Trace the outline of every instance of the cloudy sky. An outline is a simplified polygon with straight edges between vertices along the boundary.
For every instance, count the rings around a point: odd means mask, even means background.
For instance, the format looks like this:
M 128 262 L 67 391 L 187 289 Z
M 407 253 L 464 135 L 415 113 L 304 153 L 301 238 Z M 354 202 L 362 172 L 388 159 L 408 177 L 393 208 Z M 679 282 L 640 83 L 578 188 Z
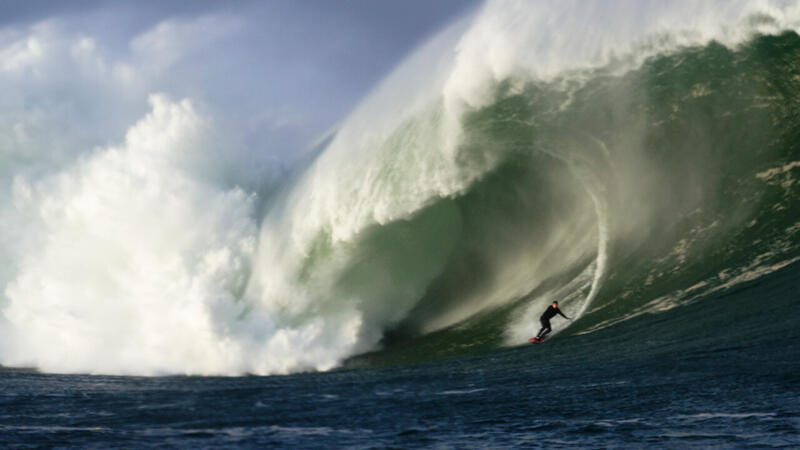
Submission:
M 0 100 L 0 126 L 14 128 L 9 115 L 38 115 L 25 124 L 30 135 L 37 122 L 43 129 L 62 128 L 58 136 L 40 144 L 56 148 L 87 144 L 98 145 L 121 137 L 128 126 L 148 110 L 147 96 L 158 91 L 174 99 L 188 98 L 242 139 L 251 151 L 282 156 L 299 150 L 341 120 L 403 57 L 448 23 L 476 9 L 477 1 L 456 0 L 397 2 L 352 1 L 186 2 L 143 2 L 129 3 L 82 0 L 70 2 L 11 0 L 0 3 L 0 76 L 6 92 L 14 91 Z

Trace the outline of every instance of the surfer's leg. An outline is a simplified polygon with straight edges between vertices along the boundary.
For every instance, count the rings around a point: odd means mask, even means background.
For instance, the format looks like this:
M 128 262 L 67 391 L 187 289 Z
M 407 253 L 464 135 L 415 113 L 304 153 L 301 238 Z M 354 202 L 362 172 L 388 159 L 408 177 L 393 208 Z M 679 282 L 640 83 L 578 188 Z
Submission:
M 540 319 L 540 324 L 541 322 L 542 327 L 537 335 L 537 338 L 541 339 L 548 334 L 551 330 L 550 324 L 548 320 L 542 319 Z

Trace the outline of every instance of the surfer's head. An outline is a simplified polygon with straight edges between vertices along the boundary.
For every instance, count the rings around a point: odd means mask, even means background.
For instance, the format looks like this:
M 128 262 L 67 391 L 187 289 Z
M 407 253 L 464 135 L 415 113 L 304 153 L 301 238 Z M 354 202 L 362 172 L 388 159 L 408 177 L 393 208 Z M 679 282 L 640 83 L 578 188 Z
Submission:
M 557 301 L 553 301 L 553 306 L 556 307 L 558 306 L 558 302 Z

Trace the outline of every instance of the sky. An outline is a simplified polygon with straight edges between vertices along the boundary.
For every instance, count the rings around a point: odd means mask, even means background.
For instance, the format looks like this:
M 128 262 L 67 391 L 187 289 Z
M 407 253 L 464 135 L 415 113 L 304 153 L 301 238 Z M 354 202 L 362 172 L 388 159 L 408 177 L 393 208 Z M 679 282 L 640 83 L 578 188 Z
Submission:
M 268 1 L 124 2 L 81 0 L 71 2 L 10 0 L 0 3 L 0 51 L 7 74 L 20 76 L 2 81 L 26 95 L 0 101 L 7 113 L 16 107 L 66 110 L 58 126 L 81 129 L 81 139 L 96 145 L 123 135 L 126 128 L 149 109 L 147 95 L 160 92 L 176 100 L 189 97 L 257 154 L 285 157 L 298 152 L 339 122 L 410 52 L 446 25 L 478 7 L 477 0 L 386 2 L 364 0 L 328 1 Z M 36 65 L 28 60 L 39 57 Z

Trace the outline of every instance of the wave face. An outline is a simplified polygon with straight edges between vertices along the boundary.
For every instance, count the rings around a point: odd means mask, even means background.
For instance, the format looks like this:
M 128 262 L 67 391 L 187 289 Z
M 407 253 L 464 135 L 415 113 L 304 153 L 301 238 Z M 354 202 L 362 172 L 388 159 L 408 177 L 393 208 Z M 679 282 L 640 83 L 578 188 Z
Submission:
M 406 60 L 343 124 L 261 217 L 258 196 L 220 174 L 212 127 L 188 102 L 174 103 L 159 95 L 151 98 L 152 111 L 129 130 L 124 145 L 101 148 L 53 173 L 13 177 L 12 192 L 3 199 L 4 257 L 9 262 L 2 310 L 0 360 L 4 365 L 30 365 L 49 371 L 121 373 L 265 374 L 330 369 L 355 354 L 417 342 L 426 344 L 424 358 L 521 344 L 538 330 L 538 316 L 548 303 L 558 299 L 566 313 L 580 318 L 568 331 L 587 333 L 633 317 L 676 307 L 777 270 L 800 258 L 800 102 L 800 7 L 780 2 L 681 3 L 491 2 L 469 19 L 451 26 Z

